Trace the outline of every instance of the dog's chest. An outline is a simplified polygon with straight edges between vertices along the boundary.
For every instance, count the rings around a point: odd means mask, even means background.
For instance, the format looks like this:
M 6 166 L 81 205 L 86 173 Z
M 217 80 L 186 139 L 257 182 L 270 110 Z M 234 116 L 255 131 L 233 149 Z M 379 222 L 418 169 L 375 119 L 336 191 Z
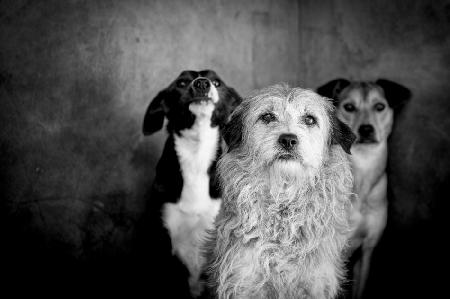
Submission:
M 211 164 L 216 158 L 218 147 L 219 135 L 219 131 L 217 127 L 211 128 L 209 122 L 199 121 L 201 122 L 195 124 L 192 128 L 181 132 L 182 136 L 175 136 L 175 149 L 179 160 L 181 173 L 183 178 L 183 192 L 195 192 L 198 194 L 204 194 L 205 189 L 209 189 L 209 179 L 208 170 Z M 186 197 L 190 197 L 187 193 Z M 181 197 L 183 198 L 183 193 Z
M 191 129 L 182 131 L 181 136 L 175 136 L 175 148 L 180 164 L 181 171 L 183 179 L 183 188 L 179 199 L 177 203 L 166 203 L 163 208 L 163 217 L 164 223 L 169 232 L 171 238 L 173 253 L 177 255 L 189 269 L 191 275 L 190 282 L 192 288 L 197 281 L 204 262 L 201 252 L 201 248 L 202 242 L 206 236 L 206 229 L 213 229 L 213 222 L 219 210 L 221 202 L 220 199 L 212 199 L 209 194 L 209 186 L 210 178 L 208 174 L 208 170 L 212 162 L 216 159 L 219 136 L 218 128 L 211 128 L 209 121 L 198 121 Z
M 374 147 L 363 147 L 363 146 L 352 148 L 352 155 L 351 157 L 354 176 L 354 191 L 357 195 L 353 200 L 353 210 L 350 218 L 354 231 L 352 239 L 352 247 L 358 247 L 365 238 L 376 236 L 384 230 L 387 213 L 386 191 L 387 185 L 387 181 L 385 172 L 387 157 L 387 146 L 382 144 Z
M 368 195 L 373 187 L 375 186 L 382 175 L 385 171 L 387 158 L 387 146 L 384 144 L 380 144 L 376 146 L 354 146 L 352 149 L 352 155 L 350 156 L 352 164 L 352 168 L 354 176 L 355 186 L 355 192 L 364 197 Z

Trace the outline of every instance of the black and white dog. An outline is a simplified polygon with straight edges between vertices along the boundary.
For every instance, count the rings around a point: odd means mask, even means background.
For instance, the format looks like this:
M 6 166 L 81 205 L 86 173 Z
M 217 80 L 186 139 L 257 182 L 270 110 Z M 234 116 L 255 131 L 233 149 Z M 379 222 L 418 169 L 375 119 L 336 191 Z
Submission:
M 152 234 L 147 237 L 152 239 L 154 243 L 150 245 L 150 250 L 157 275 L 157 286 L 165 291 L 165 297 L 170 296 L 182 297 L 189 296 L 197 297 L 202 293 L 203 285 L 200 276 L 205 261 L 202 251 L 206 230 L 213 228 L 213 223 L 221 204 L 220 190 L 215 177 L 216 160 L 221 153 L 222 138 L 220 134 L 232 111 L 242 100 L 235 90 L 227 86 L 213 70 L 184 71 L 166 88 L 158 93 L 149 106 L 144 118 L 143 131 L 146 136 L 162 129 L 165 116 L 168 120 L 167 127 L 169 135 L 156 169 L 156 174 L 148 204 L 149 218 L 147 223 Z

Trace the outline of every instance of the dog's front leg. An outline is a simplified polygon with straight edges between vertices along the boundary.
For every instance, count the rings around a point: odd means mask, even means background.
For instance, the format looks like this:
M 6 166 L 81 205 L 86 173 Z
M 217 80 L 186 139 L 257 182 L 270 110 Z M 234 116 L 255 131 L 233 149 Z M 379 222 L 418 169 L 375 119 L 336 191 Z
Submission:
M 352 294 L 353 299 L 363 298 L 362 297 L 366 284 L 369 274 L 371 260 L 374 247 L 370 245 L 363 244 L 362 249 L 362 254 L 361 258 L 355 265 L 355 282 L 353 287 Z

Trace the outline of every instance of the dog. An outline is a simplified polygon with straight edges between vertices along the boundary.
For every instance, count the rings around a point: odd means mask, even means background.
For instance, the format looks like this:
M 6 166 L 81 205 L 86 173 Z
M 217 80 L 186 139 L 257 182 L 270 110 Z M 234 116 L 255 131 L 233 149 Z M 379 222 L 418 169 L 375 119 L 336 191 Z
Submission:
M 216 220 L 215 228 L 206 246 L 208 257 L 207 273 L 211 295 L 220 298 L 332 298 L 337 294 L 343 273 L 343 260 L 341 254 L 347 241 L 348 229 L 348 220 L 352 182 L 352 175 L 347 155 L 355 138 L 349 127 L 335 117 L 331 100 L 324 98 L 313 91 L 300 88 L 291 88 L 283 83 L 254 92 L 236 108 L 224 130 L 224 138 L 229 148 L 218 161 L 218 173 L 223 191 L 222 206 Z
M 221 204 L 219 187 L 215 175 L 216 161 L 221 152 L 222 131 L 232 111 L 242 100 L 238 93 L 230 87 L 212 70 L 193 71 L 187 70 L 181 73 L 168 87 L 158 93 L 149 106 L 145 114 L 143 125 L 143 133 L 148 136 L 162 129 L 165 117 L 168 119 L 167 130 L 169 135 L 165 144 L 162 155 L 158 163 L 147 209 L 151 234 L 146 236 L 156 241 L 150 247 L 154 265 L 160 264 L 156 286 L 162 289 L 168 297 L 197 297 L 202 293 L 203 285 L 200 279 L 200 274 L 205 260 L 201 252 L 201 246 L 206 230 L 213 228 L 213 222 Z M 185 293 L 187 281 L 189 290 Z
M 353 205 L 355 209 L 351 217 L 353 229 L 351 240 L 350 253 L 361 248 L 361 256 L 357 257 L 353 270 L 353 277 L 352 298 L 362 298 L 369 272 L 372 254 L 381 237 L 386 226 L 388 205 L 387 198 L 387 183 L 386 166 L 388 154 L 388 138 L 391 132 L 394 120 L 394 114 L 412 97 L 409 89 L 390 80 L 380 79 L 374 82 L 362 81 L 352 81 L 345 79 L 335 79 L 318 88 L 317 92 L 323 96 L 334 99 L 338 118 L 349 125 L 357 136 L 357 140 L 351 151 L 351 159 L 354 178 L 354 191 L 357 195 L 354 200 Z

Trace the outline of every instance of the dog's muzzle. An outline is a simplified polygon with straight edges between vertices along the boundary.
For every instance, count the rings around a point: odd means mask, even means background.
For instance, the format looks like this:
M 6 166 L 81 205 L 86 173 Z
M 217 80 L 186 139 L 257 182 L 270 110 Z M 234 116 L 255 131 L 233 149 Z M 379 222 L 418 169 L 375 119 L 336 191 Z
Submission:
M 358 129 L 358 132 L 359 138 L 357 142 L 360 143 L 375 143 L 377 142 L 375 136 L 375 130 L 373 126 L 369 124 L 363 124 L 365 125 L 361 125 Z
M 211 100 L 209 96 L 208 97 L 210 90 L 211 86 L 211 82 L 206 78 L 201 78 L 196 79 L 192 82 L 190 91 L 195 102 L 196 101 L 204 101 Z
M 296 135 L 292 134 L 281 134 L 278 139 L 278 143 L 285 152 L 279 155 L 278 159 L 286 160 L 295 159 L 296 157 L 295 153 L 294 152 L 297 147 L 298 143 L 298 139 Z

